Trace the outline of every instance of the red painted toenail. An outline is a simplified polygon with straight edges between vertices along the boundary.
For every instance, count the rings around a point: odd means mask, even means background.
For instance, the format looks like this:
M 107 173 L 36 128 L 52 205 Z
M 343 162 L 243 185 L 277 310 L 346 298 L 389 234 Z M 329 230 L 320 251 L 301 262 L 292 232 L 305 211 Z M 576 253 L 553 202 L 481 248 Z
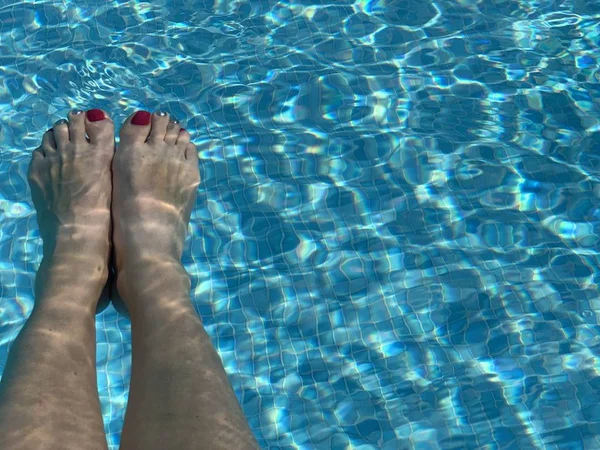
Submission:
M 103 111 L 99 109 L 94 109 L 87 111 L 86 115 L 89 121 L 92 122 L 100 121 L 105 119 L 105 116 Z
M 145 111 L 138 111 L 134 116 L 131 121 L 132 124 L 137 125 L 149 125 L 151 120 L 151 115 L 149 112 Z
M 180 131 L 181 132 L 185 132 L 188 131 L 184 128 L 181 128 Z

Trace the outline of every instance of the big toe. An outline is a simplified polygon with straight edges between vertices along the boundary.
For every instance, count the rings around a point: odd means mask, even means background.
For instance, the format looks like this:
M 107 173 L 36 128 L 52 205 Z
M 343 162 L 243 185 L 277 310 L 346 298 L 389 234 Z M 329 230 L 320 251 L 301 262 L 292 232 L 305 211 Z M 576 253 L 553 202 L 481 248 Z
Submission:
M 120 131 L 120 138 L 121 144 L 130 144 L 143 143 L 148 139 L 151 127 L 152 114 L 146 111 L 139 111 L 129 116 L 124 123 Z
M 114 148 L 114 124 L 107 113 L 100 109 L 93 109 L 87 111 L 84 124 L 85 132 L 89 138 L 90 142 L 95 145 L 104 146 L 105 143 L 108 148 Z

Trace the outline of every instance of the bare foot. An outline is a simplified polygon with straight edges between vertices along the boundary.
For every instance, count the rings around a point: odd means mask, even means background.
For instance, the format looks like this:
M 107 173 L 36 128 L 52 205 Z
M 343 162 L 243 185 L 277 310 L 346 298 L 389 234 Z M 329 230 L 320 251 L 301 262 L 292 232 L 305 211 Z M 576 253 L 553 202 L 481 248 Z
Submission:
M 34 151 L 28 176 L 44 248 L 44 258 L 36 279 L 36 285 L 42 284 L 51 270 L 53 277 L 73 277 L 81 271 L 81 276 L 98 286 L 98 296 L 107 279 L 110 242 L 111 163 L 115 147 L 113 122 L 103 110 L 95 109 L 86 113 L 74 111 L 70 113 L 67 120 L 59 121 L 44 134 L 41 146 Z M 89 301 L 95 305 L 97 297 Z
M 127 119 L 120 132 L 120 142 L 113 161 L 113 202 L 114 242 L 118 275 L 117 282 L 119 293 L 130 310 L 132 298 L 131 292 L 137 282 L 141 290 L 148 285 L 148 280 L 142 280 L 138 271 L 139 266 L 144 266 L 144 273 L 155 273 L 148 269 L 148 265 L 154 265 L 160 273 L 160 266 L 172 265 L 183 270 L 180 261 L 190 216 L 196 197 L 196 191 L 200 181 L 196 146 L 190 143 L 190 134 L 170 119 L 168 114 L 161 115 L 140 111 Z

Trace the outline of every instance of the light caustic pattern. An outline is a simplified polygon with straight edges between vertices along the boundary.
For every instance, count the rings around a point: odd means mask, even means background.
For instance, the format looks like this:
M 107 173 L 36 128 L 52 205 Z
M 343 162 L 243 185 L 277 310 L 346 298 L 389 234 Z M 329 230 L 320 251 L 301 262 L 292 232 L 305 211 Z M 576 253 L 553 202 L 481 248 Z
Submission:
M 0 370 L 9 346 L 32 307 L 32 280 L 41 254 L 39 236 L 25 181 L 29 155 L 49 125 L 73 108 L 104 108 L 119 122 L 137 108 L 168 110 L 190 130 L 199 149 L 202 183 L 184 261 L 193 281 L 192 299 L 219 351 L 254 432 L 263 447 L 285 449 L 545 449 L 600 448 L 599 431 L 598 236 L 600 221 L 599 41 L 598 2 L 581 0 L 493 1 L 251 1 L 160 1 L 147 2 L 0 2 L 0 289 Z M 109 442 L 117 449 L 130 375 L 130 323 L 110 308 L 98 316 L 99 387 Z

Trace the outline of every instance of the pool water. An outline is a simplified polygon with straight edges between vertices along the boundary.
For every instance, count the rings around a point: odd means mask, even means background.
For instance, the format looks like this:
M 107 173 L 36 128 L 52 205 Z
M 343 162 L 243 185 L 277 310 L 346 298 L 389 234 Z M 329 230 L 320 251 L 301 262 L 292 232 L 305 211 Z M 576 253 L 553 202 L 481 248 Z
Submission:
M 202 181 L 183 260 L 192 280 L 192 300 L 219 352 L 254 433 L 264 449 L 600 449 L 599 233 L 600 229 L 600 2 L 596 0 L 534 0 L 246 1 L 0 1 L 0 373 L 9 348 L 32 309 L 34 275 L 41 256 L 41 243 L 25 177 L 30 156 L 46 129 L 73 108 L 104 108 L 118 124 L 136 109 L 166 109 L 189 129 L 199 150 Z M 109 445 L 117 450 L 128 394 L 131 356 L 130 321 L 110 307 L 97 316 L 98 384 Z

